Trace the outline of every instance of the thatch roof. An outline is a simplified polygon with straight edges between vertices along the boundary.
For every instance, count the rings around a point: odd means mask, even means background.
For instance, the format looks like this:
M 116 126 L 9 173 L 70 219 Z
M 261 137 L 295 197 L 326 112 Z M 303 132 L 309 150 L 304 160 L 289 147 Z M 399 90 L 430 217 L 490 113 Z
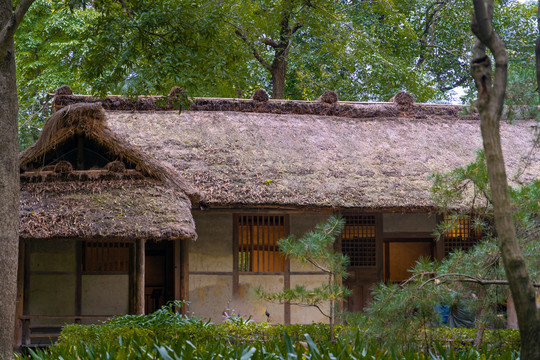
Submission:
M 21 184 L 20 229 L 22 238 L 73 238 L 94 238 L 98 237 L 165 239 L 195 239 L 196 235 L 190 210 L 192 204 L 198 206 L 200 199 L 199 192 L 181 176 L 111 131 L 105 124 L 105 113 L 99 104 L 74 104 L 54 113 L 44 126 L 42 134 L 35 144 L 20 154 Z M 67 161 L 55 161 L 54 169 L 50 169 L 44 162 L 49 160 L 50 154 L 63 146 L 76 136 L 83 136 L 114 160 L 101 169 L 72 170 L 72 165 Z M 129 164 L 131 168 L 125 169 L 123 164 Z
M 134 164 L 145 175 L 173 185 L 188 195 L 196 207 L 200 200 L 200 192 L 176 172 L 164 166 L 146 153 L 138 149 L 110 130 L 105 124 L 105 113 L 100 103 L 80 103 L 67 106 L 56 112 L 45 123 L 41 134 L 37 141 L 30 147 L 22 152 L 19 157 L 21 170 L 28 170 L 29 165 L 33 163 L 40 163 L 42 157 L 49 151 L 57 147 L 68 139 L 78 134 L 82 134 L 100 145 L 119 159 Z
M 433 209 L 436 205 L 430 197 L 431 175 L 437 172 L 444 172 L 471 162 L 482 145 L 477 115 L 458 115 L 462 107 L 420 104 L 376 103 L 337 103 L 332 105 L 316 102 L 271 100 L 266 103 L 252 100 L 196 99 L 190 111 L 110 111 L 106 112 L 108 126 L 117 134 L 179 173 L 199 188 L 209 206 L 230 206 L 333 207 L 394 210 Z M 531 151 L 535 121 L 518 121 L 515 125 L 501 124 L 504 151 L 510 178 L 519 172 L 521 182 L 536 179 L 540 174 L 540 152 Z
M 155 181 L 150 182 L 143 180 L 115 180 L 99 181 L 73 182 L 25 183 L 21 185 L 20 224 L 20 237 L 24 239 L 67 238 L 79 238 L 148 239 L 158 240 L 173 239 L 196 239 L 195 227 L 190 210 L 190 203 L 187 197 L 176 191 Z

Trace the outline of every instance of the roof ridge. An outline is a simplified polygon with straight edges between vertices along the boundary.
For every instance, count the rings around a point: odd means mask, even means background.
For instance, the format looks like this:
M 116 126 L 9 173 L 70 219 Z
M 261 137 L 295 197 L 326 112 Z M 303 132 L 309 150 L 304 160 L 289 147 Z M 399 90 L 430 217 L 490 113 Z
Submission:
M 456 105 L 411 103 L 401 104 L 397 102 L 363 102 L 341 101 L 331 104 L 316 100 L 292 100 L 274 99 L 266 101 L 259 101 L 251 99 L 215 98 L 198 97 L 189 99 L 190 104 L 189 111 L 206 111 L 247 112 L 281 114 L 299 114 L 344 117 L 349 118 L 374 118 L 378 117 L 385 118 L 424 118 L 434 116 L 455 119 L 478 119 L 477 112 L 464 113 L 467 107 L 463 105 Z M 144 111 L 169 111 L 178 110 L 178 106 L 166 96 L 150 96 L 126 97 L 119 95 L 110 95 L 101 98 L 90 95 L 55 95 L 52 103 L 53 111 L 57 111 L 66 106 L 78 103 L 100 103 L 105 110 Z

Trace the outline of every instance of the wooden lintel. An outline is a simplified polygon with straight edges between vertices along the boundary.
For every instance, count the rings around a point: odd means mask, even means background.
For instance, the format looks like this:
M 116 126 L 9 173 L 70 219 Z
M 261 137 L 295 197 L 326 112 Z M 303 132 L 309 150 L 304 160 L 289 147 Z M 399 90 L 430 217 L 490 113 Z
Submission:
M 433 236 L 433 232 L 385 232 L 384 231 L 383 236 L 385 240 L 390 239 L 433 239 L 434 235 Z

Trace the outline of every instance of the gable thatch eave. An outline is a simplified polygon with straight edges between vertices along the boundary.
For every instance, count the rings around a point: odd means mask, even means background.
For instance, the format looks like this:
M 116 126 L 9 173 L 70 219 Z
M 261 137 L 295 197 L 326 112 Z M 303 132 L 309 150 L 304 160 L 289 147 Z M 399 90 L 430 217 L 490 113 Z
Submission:
M 200 192 L 176 172 L 162 165 L 152 157 L 141 151 L 110 130 L 106 125 L 106 115 L 100 103 L 79 103 L 67 106 L 56 112 L 46 121 L 39 139 L 32 146 L 20 153 L 19 158 L 21 171 L 25 171 L 28 164 L 37 161 L 49 151 L 76 135 L 83 135 L 107 149 L 122 160 L 130 162 L 136 165 L 144 175 L 175 187 L 187 194 L 191 201 L 193 207 L 198 207 L 201 200 Z

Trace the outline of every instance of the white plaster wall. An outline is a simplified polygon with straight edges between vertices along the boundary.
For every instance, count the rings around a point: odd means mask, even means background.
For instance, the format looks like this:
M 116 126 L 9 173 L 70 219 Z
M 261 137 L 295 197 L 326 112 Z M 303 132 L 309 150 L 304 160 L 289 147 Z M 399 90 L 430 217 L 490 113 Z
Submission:
M 75 315 L 75 303 L 76 281 L 75 273 L 66 275 L 30 275 L 30 284 L 28 296 L 28 315 L 46 315 L 50 316 Z
M 41 241 L 32 241 L 29 246 L 30 256 L 30 261 L 29 268 L 30 272 L 46 271 L 49 272 L 54 271 L 71 272 L 75 273 L 76 265 L 76 257 L 75 255 L 76 241 L 57 240 L 45 240 Z
M 431 232 L 435 230 L 436 224 L 436 214 L 422 213 L 386 213 L 382 215 L 383 228 L 383 232 Z
M 75 251 L 76 243 L 72 241 L 56 240 L 48 240 L 44 241 L 34 241 L 30 243 L 27 249 L 30 253 L 29 274 L 29 286 L 27 295 L 28 301 L 28 315 L 47 315 L 51 316 L 70 315 L 75 315 L 76 270 Z M 50 272 L 60 272 L 56 274 Z M 49 319 L 48 323 L 52 323 Z
M 327 220 L 331 216 L 328 214 L 323 215 L 319 214 L 310 215 L 296 214 L 290 214 L 290 233 L 295 235 L 297 238 L 301 238 L 306 232 L 313 230 L 316 225 Z M 321 271 L 309 263 L 303 263 L 297 260 L 290 260 L 290 269 L 292 272 L 297 271 Z
M 192 214 L 195 220 L 198 239 L 194 242 L 190 242 L 189 247 L 189 265 L 190 271 L 224 271 L 233 272 L 233 218 L 232 214 L 224 214 L 220 213 L 216 214 L 206 212 L 196 213 Z
M 323 322 L 328 323 L 328 318 L 321 314 L 319 310 L 314 307 L 309 307 L 297 306 L 291 305 L 291 323 L 306 324 L 310 324 L 314 322 Z M 326 284 L 328 280 L 328 276 L 324 275 L 291 275 L 291 289 L 298 285 L 303 285 L 308 289 L 312 289 L 319 286 L 324 283 Z M 320 305 L 322 311 L 328 314 L 329 312 L 329 303 L 326 302 Z
M 210 319 L 215 323 L 220 323 L 222 320 L 223 312 L 227 309 L 228 303 L 233 301 L 232 290 L 232 275 L 190 275 L 189 280 L 189 300 L 190 298 L 189 312 L 194 316 Z
M 251 316 L 252 320 L 259 322 L 267 320 L 265 313 L 266 309 L 270 314 L 270 323 L 284 323 L 284 305 L 266 301 L 258 298 L 256 294 L 256 289 L 260 287 L 267 292 L 278 292 L 283 290 L 284 282 L 283 275 L 241 275 L 239 278 L 239 292 L 238 297 L 234 299 L 233 305 L 237 311 L 246 317 Z
M 129 313 L 129 276 L 126 274 L 119 274 L 117 275 L 83 275 L 81 279 L 81 315 L 116 315 Z

